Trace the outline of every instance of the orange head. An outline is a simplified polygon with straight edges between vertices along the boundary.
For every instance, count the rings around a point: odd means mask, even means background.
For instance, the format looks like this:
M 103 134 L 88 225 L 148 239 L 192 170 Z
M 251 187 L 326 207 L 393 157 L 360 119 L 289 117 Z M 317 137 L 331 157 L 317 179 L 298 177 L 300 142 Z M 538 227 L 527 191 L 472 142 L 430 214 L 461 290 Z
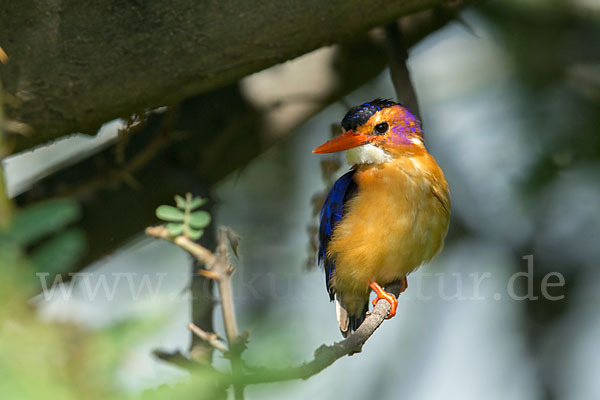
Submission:
M 376 163 L 381 162 L 403 153 L 424 149 L 423 144 L 423 137 L 419 121 L 404 106 L 389 100 L 376 99 L 372 101 L 353 108 L 348 112 L 342 121 L 342 128 L 343 134 L 334 138 L 314 149 L 312 153 L 330 153 L 353 149 L 357 149 L 348 155 L 348 161 L 352 163 Z

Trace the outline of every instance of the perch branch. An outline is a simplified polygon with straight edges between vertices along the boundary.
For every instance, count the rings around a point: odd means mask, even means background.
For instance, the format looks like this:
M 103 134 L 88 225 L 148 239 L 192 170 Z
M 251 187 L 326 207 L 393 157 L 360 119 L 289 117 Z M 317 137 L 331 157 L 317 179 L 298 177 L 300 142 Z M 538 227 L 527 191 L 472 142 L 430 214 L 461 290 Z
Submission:
M 247 385 L 299 379 L 307 379 L 325 369 L 344 356 L 360 352 L 366 342 L 385 319 L 390 310 L 390 304 L 386 301 L 380 300 L 358 329 L 346 339 L 328 346 L 324 344 L 315 351 L 313 360 L 299 366 L 285 369 L 269 369 L 258 367 L 246 367 L 251 373 L 243 376 L 243 383 Z M 398 297 L 401 288 L 401 283 L 397 282 L 386 287 L 386 290 Z

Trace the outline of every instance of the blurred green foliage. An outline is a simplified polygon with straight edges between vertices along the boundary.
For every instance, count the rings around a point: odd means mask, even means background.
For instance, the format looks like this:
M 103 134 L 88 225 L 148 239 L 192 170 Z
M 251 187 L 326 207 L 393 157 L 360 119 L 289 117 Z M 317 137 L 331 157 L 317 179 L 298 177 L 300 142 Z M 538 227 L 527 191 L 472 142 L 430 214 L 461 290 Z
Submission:
M 13 260 L 12 264 L 23 258 L 26 253 L 30 255 L 28 261 L 33 272 L 48 272 L 52 275 L 71 271 L 74 265 L 83 254 L 86 247 L 84 233 L 78 228 L 66 228 L 80 218 L 81 213 L 79 205 L 71 199 L 57 199 L 36 204 L 18 211 L 4 230 L 0 231 L 0 260 Z
M 66 225 L 76 220 L 80 217 L 80 211 L 76 202 L 68 199 L 60 199 L 37 204 L 24 209 L 16 215 L 9 230 L 9 234 L 21 245 L 27 245 L 32 243 L 46 235 L 53 233 Z
M 2 399 L 119 399 L 132 397 L 118 387 L 118 371 L 129 349 L 156 329 L 156 321 L 140 321 L 120 323 L 105 329 L 94 331 L 89 331 L 72 324 L 43 322 L 39 317 L 35 308 L 31 306 L 30 299 L 32 291 L 23 289 L 28 286 L 29 279 L 26 275 L 28 265 L 26 258 L 21 258 L 18 264 L 13 264 L 14 260 L 0 259 L 0 268 L 5 272 L 0 284 L 0 394 Z
M 115 362 L 112 356 L 115 344 L 108 345 L 107 340 L 99 335 L 80 335 L 80 330 L 72 325 L 45 323 L 38 318 L 35 308 L 31 306 L 30 299 L 35 293 L 33 271 L 69 272 L 73 262 L 84 249 L 84 241 L 81 233 L 76 229 L 59 232 L 67 225 L 78 219 L 80 212 L 77 203 L 70 200 L 57 200 L 43 203 L 18 211 L 6 228 L 0 232 L 0 268 L 3 272 L 0 284 L 0 394 L 7 399 L 36 399 L 41 398 L 62 399 L 114 397 L 114 390 L 107 378 L 107 371 L 112 370 Z M 49 239 L 30 251 L 31 257 L 26 256 L 28 248 L 45 238 Z M 97 353 L 105 356 L 94 360 L 86 355 Z
M 31 301 L 38 291 L 33 274 L 39 271 L 45 271 L 55 274 L 69 271 L 85 248 L 83 235 L 78 228 L 64 229 L 80 217 L 79 205 L 71 200 L 58 200 L 42 203 L 19 211 L 10 222 L 7 228 L 0 232 L 0 269 L 3 273 L 0 282 L 0 399 L 117 399 L 140 398 L 138 394 L 133 394 L 120 387 L 118 376 L 120 368 L 132 348 L 160 327 L 156 318 L 123 322 L 103 329 L 89 330 L 74 324 L 43 321 L 39 316 L 37 309 Z M 157 399 L 175 395 L 179 398 L 216 398 L 218 389 L 210 375 L 197 373 L 190 380 L 171 388 L 162 387 L 145 391 L 141 398 Z M 194 221 L 189 223 L 197 231 L 211 217 L 190 211 L 204 202 L 199 199 L 191 199 L 182 203 L 186 220 L 196 213 Z

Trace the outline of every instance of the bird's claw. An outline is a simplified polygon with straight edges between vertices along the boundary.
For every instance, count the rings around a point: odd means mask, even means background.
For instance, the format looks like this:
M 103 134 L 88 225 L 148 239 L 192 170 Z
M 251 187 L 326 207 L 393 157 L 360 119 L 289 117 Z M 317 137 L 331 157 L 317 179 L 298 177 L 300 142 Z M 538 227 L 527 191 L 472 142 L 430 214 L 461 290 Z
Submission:
M 378 284 L 374 281 L 369 284 L 370 288 L 375 292 L 377 296 L 372 303 L 374 307 L 380 299 L 384 299 L 388 301 L 391 307 L 386 319 L 389 319 L 395 316 L 398 303 L 398 301 L 394 295 L 387 292 Z

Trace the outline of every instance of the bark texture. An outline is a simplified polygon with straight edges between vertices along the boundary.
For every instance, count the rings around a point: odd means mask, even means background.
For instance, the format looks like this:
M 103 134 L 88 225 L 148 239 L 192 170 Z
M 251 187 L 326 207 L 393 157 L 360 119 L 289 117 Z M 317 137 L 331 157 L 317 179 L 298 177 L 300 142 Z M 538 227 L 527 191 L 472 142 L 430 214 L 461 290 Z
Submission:
M 0 44 L 9 56 L 8 64 L 0 66 L 2 82 L 10 100 L 6 107 L 7 117 L 30 125 L 33 130 L 28 136 L 14 135 L 14 151 L 20 151 L 75 131 L 93 134 L 103 122 L 141 110 L 176 103 L 192 95 L 227 85 L 246 75 L 303 54 L 324 45 L 348 40 L 375 26 L 384 24 L 410 13 L 442 4 L 443 0 L 374 0 L 367 2 L 355 0 L 306 1 L 276 0 L 257 2 L 242 2 L 211 0 L 198 1 L 176 0 L 169 2 L 154 0 L 105 0 L 83 3 L 73 0 L 23 0 L 3 3 L 0 7 Z

